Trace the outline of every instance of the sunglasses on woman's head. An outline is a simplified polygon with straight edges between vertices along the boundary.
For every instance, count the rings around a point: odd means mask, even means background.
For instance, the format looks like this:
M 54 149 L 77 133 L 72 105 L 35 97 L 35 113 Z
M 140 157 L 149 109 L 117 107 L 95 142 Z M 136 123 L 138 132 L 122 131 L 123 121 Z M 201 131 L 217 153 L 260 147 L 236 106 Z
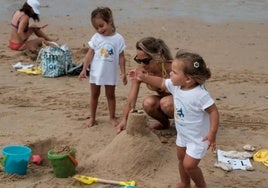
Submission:
M 134 61 L 138 63 L 139 64 L 144 63 L 142 64 L 148 65 L 152 59 L 153 58 L 151 58 L 137 59 L 137 56 L 135 56 L 134 59 Z

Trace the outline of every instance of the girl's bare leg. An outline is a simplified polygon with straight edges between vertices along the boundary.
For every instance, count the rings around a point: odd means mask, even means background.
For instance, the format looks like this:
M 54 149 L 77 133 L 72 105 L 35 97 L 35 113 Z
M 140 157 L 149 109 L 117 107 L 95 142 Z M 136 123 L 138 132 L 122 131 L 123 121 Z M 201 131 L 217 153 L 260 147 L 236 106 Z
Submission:
M 100 94 L 100 90 L 101 86 L 98 86 L 94 84 L 90 84 L 91 93 L 90 100 L 90 113 L 91 113 L 89 121 L 86 123 L 87 127 L 90 127 L 94 125 L 96 118 L 96 111 L 98 103 L 98 99 Z
M 206 183 L 203 174 L 201 170 L 198 166 L 200 159 L 197 159 L 193 158 L 186 154 L 183 161 L 183 166 L 188 175 L 189 175 L 194 182 L 196 187 L 199 188 L 206 188 Z
M 118 121 L 116 120 L 115 113 L 116 107 L 115 90 L 115 86 L 109 85 L 105 85 L 105 92 L 108 103 L 108 104 L 110 119 L 111 124 L 116 127 L 118 125 Z

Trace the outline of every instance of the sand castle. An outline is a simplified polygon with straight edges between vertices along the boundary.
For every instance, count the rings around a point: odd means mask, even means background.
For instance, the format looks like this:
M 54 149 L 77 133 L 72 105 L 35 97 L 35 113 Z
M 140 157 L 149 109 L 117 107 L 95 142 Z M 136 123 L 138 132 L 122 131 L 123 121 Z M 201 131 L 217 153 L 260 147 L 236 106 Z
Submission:
M 130 113 L 128 118 L 126 131 L 122 132 L 114 138 L 112 142 L 100 152 L 90 158 L 90 169 L 93 169 L 88 173 L 101 173 L 103 171 L 117 172 L 123 178 L 128 178 L 133 179 L 138 177 L 136 176 L 148 177 L 153 175 L 157 169 L 166 164 L 169 157 L 168 152 L 164 148 L 158 137 L 153 133 L 149 129 L 147 125 L 147 116 L 144 114 L 134 113 Z M 96 168 L 97 169 L 102 171 L 96 172 Z

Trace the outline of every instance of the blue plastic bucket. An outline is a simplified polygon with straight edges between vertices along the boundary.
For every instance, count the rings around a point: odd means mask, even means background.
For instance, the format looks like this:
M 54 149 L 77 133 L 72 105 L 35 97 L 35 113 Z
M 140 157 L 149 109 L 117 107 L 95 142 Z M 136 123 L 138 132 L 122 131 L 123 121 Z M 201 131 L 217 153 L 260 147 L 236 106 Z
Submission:
M 32 151 L 29 147 L 21 145 L 8 145 L 10 146 L 5 146 L 2 150 L 2 154 L 4 158 L 3 160 L 4 172 L 8 174 L 14 174 L 25 175 L 26 173 L 28 164 Z

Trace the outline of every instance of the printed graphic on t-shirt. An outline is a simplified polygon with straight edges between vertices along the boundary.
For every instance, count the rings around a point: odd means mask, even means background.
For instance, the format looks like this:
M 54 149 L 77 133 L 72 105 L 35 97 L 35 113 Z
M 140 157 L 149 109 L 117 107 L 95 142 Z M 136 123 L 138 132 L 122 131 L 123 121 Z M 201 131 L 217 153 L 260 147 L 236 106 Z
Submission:
M 182 108 L 176 108 L 176 115 L 178 115 L 180 117 L 184 117 L 183 111 Z
M 113 61 L 114 49 L 114 47 L 110 44 L 104 44 L 102 48 L 100 50 L 100 56 L 102 57 L 100 57 L 103 61 L 108 62 L 109 62 Z
M 174 110 L 175 108 L 174 115 L 175 119 L 180 119 L 182 122 L 185 116 L 185 109 L 183 104 L 182 101 L 178 100 L 180 99 L 175 98 L 176 101 L 175 102 L 176 105 L 174 105 Z

